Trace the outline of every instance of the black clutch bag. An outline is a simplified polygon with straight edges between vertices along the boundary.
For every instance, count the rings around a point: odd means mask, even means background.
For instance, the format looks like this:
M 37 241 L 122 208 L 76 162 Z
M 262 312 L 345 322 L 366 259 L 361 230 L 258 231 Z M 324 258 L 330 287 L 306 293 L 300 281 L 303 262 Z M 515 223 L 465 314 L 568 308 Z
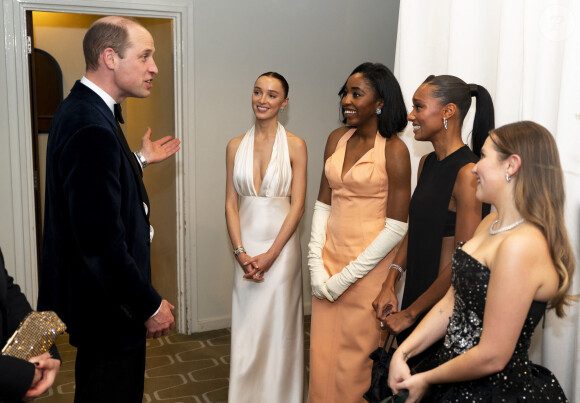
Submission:
M 55 342 L 58 336 L 65 332 L 66 326 L 54 312 L 50 311 L 37 312 L 33 311 L 26 316 L 18 328 L 10 338 L 2 350 L 2 355 L 10 356 L 26 360 L 42 354 L 50 349 Z
M 395 339 L 395 335 L 388 335 L 383 346 L 384 347 L 379 347 L 368 356 L 373 360 L 371 376 L 371 383 L 369 389 L 362 397 L 371 403 L 380 403 L 384 401 L 388 398 L 392 398 L 393 394 L 391 390 L 388 386 L 388 372 L 391 359 L 396 349 L 393 345 Z

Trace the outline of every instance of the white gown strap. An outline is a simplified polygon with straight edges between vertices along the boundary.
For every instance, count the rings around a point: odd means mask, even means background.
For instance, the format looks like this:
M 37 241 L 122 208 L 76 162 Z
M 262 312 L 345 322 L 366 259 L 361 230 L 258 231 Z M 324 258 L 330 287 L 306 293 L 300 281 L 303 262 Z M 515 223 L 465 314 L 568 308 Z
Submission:
M 239 145 L 234 159 L 233 178 L 234 186 L 239 196 L 257 196 L 253 180 L 253 164 L 254 142 L 254 125 L 246 132 Z
M 278 123 L 278 127 L 270 161 L 262 182 L 261 188 L 259 192 L 259 196 L 272 197 L 286 197 L 291 195 L 292 172 L 287 137 L 286 131 L 282 124 Z

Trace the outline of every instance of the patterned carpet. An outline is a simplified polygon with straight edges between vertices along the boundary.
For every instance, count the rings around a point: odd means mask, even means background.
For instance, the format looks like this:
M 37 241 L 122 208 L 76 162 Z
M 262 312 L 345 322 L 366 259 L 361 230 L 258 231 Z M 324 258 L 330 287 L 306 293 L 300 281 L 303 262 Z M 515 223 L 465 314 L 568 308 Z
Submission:
M 143 402 L 186 403 L 210 403 L 227 402 L 230 349 L 230 328 L 188 335 L 174 333 L 158 339 L 148 340 L 145 382 L 145 392 Z M 68 343 L 68 335 L 59 337 L 57 343 L 62 360 L 61 368 L 52 388 L 36 400 L 43 403 L 72 403 L 74 398 L 74 363 L 77 350 Z M 305 319 L 305 362 L 308 363 L 310 318 L 308 315 Z

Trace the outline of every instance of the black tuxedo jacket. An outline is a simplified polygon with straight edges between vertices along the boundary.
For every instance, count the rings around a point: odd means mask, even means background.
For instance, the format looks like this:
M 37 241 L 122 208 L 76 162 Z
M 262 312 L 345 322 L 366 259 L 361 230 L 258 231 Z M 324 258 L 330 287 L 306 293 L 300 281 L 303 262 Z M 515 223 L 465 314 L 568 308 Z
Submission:
M 8 274 L 5 269 L 3 256 L 0 250 L 0 351 L 4 346 L 8 339 L 18 327 L 20 322 L 31 310 L 31 308 L 26 298 L 21 292 L 19 287 Z M 35 373 L 35 369 L 34 365 L 26 361 L 19 359 L 0 355 L 0 401 L 19 401 L 29 388 L 33 380 Z
M 48 137 L 45 214 L 42 261 L 40 275 L 38 310 L 55 310 L 67 325 L 71 344 L 110 351 L 122 351 L 140 346 L 145 342 L 145 322 L 160 306 L 161 298 L 151 284 L 150 260 L 149 221 L 143 205 L 148 202 L 137 162 L 130 151 L 112 113 L 103 100 L 89 88 L 77 81 L 68 97 L 60 105 L 54 117 Z

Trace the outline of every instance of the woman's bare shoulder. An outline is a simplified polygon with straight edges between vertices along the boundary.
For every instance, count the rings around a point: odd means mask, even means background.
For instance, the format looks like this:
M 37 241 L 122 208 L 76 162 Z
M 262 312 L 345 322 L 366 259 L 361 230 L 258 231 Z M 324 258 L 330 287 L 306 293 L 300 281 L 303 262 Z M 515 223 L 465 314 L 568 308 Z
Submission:
M 288 146 L 292 155 L 291 156 L 295 153 L 306 153 L 306 142 L 300 137 L 288 131 L 286 131 Z
M 330 133 L 327 139 L 326 148 L 327 151 L 332 150 L 333 152 L 338 143 L 345 133 L 346 133 L 353 128 L 346 126 L 341 126 Z
M 300 137 L 293 133 L 287 130 L 286 133 L 288 142 L 293 144 L 300 145 L 305 145 L 305 141 Z
M 227 146 L 227 150 L 230 151 L 236 151 L 245 135 L 246 134 L 242 134 L 242 135 L 235 137 L 229 140 Z
M 391 155 L 398 156 L 409 158 L 409 151 L 407 146 L 404 141 L 397 136 L 393 134 L 391 137 L 386 139 L 385 146 L 385 152 Z

